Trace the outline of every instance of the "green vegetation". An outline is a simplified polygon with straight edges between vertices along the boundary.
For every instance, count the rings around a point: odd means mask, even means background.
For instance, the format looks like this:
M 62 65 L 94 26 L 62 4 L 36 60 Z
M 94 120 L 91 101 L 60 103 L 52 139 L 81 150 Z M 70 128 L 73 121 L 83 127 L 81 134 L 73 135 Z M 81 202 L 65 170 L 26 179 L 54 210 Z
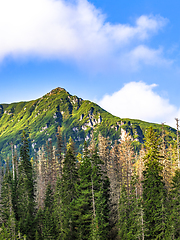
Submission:
M 166 190 L 162 175 L 163 168 L 160 163 L 162 157 L 160 153 L 160 140 L 157 133 L 156 134 L 151 127 L 147 133 L 145 145 L 147 152 L 144 158 L 145 162 L 145 169 L 143 173 L 144 177 L 143 186 L 143 199 L 144 219 L 146 223 L 146 239 L 165 239 L 166 237 L 167 216 L 166 214 L 167 208 L 166 204 L 167 190 Z
M 41 98 L 34 101 L 0 105 L 0 146 L 1 152 L 0 159 L 2 168 L 0 172 L 0 239 L 46 239 L 83 240 L 88 239 L 92 240 L 145 239 L 180 239 L 180 183 L 179 161 L 177 152 L 176 131 L 168 126 L 144 122 L 139 120 L 121 119 L 112 115 L 93 103 L 71 95 L 63 89 L 57 88 Z
M 78 150 L 82 152 L 83 145 L 85 138 L 88 143 L 93 130 L 96 140 L 100 131 L 104 137 L 109 137 L 113 142 L 121 138 L 121 128 L 130 133 L 134 140 L 134 145 L 138 151 L 139 150 L 143 141 L 144 135 L 147 128 L 151 126 L 159 133 L 161 133 L 161 125 L 130 119 L 122 119 L 114 116 L 104 110 L 94 103 L 86 100 L 83 100 L 75 96 L 70 95 L 65 89 L 57 88 L 39 99 L 28 102 L 23 102 L 8 104 L 0 104 L 0 145 L 1 155 L 5 157 L 9 151 L 11 142 L 18 146 L 21 140 L 20 137 L 23 130 L 25 130 L 29 135 L 34 148 L 36 149 L 45 144 L 48 139 L 51 138 L 54 145 L 56 141 L 56 136 L 55 136 L 58 126 L 60 126 L 62 130 L 62 137 L 64 141 L 68 140 L 70 136 L 72 137 Z M 176 137 L 175 130 L 167 126 L 164 126 L 168 143 L 172 142 Z
M 41 147 L 36 154 L 35 158 L 30 157 L 29 141 L 23 130 L 21 141 L 20 156 L 19 160 L 17 150 L 11 145 L 12 158 L 8 157 L 0 175 L 0 203 L 1 207 L 0 216 L 0 239 L 25 239 L 29 240 L 34 239 L 95 240 L 112 240 L 125 239 L 130 240 L 143 239 L 180 239 L 180 233 L 180 209 L 179 198 L 180 186 L 179 182 L 180 176 L 178 166 L 177 150 L 174 158 L 174 148 L 164 148 L 164 139 L 157 134 L 151 127 L 146 133 L 144 147 L 138 153 L 134 151 L 132 137 L 127 133 L 119 144 L 111 145 L 111 141 L 100 134 L 98 136 L 98 145 L 93 137 L 88 146 L 85 141 L 83 148 L 83 154 L 76 155 L 73 139 L 69 138 L 69 143 L 64 147 L 61 141 L 61 132 L 59 127 L 56 135 L 57 147 L 53 146 L 51 140 L 47 141 L 46 147 Z

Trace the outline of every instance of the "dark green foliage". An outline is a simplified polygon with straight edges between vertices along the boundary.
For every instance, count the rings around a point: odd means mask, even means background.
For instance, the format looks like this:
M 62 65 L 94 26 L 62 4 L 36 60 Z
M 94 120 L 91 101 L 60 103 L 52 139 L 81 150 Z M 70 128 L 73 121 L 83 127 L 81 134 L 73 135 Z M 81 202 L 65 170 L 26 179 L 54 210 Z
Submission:
M 119 208 L 119 215 L 118 230 L 119 228 L 118 234 L 120 238 L 120 239 L 129 240 L 142 239 L 143 232 L 142 219 L 142 214 L 141 216 L 142 210 L 142 201 L 141 197 L 137 196 L 136 187 L 136 181 L 134 178 L 131 183 L 131 191 L 128 195 L 128 193 L 127 189 L 124 184 L 120 193 Z
M 0 236 L 0 240 L 9 239 L 11 239 L 12 236 L 11 235 L 9 231 L 8 232 L 8 228 L 3 225 L 5 224 L 2 224 L 1 229 Z
M 26 235 L 22 236 L 24 235 L 20 234 L 20 232 L 18 232 L 15 236 L 15 232 L 13 235 L 12 233 L 12 229 L 8 227 L 11 225 L 9 223 L 8 226 L 4 227 L 6 226 L 3 224 L 2 224 L 0 232 L 0 240 L 6 240 L 4 239 L 11 240 L 18 240 L 22 239 L 22 240 L 26 239 Z
M 0 239 L 22 239 L 23 234 L 27 239 L 32 239 L 41 240 L 45 239 L 68 240 L 99 240 L 120 239 L 128 240 L 143 239 L 180 239 L 180 208 L 179 204 L 180 200 L 180 170 L 176 171 L 169 195 L 166 190 L 162 175 L 163 173 L 161 164 L 162 160 L 160 153 L 160 142 L 158 136 L 159 133 L 151 128 L 147 131 L 145 144 L 146 152 L 144 159 L 145 168 L 143 174 L 144 178 L 143 183 L 143 195 L 139 196 L 142 192 L 142 185 L 138 177 L 133 169 L 133 165 L 137 158 L 133 159 L 132 167 L 129 171 L 131 182 L 130 181 L 123 186 L 122 175 L 126 173 L 125 165 L 129 155 L 125 156 L 121 159 L 119 152 L 119 146 L 116 142 L 116 147 L 113 158 L 115 165 L 111 164 L 112 158 L 108 150 L 103 157 L 102 147 L 106 148 L 106 144 L 107 140 L 102 141 L 98 151 L 95 146 L 96 142 L 92 141 L 89 152 L 87 143 L 81 144 L 83 151 L 83 155 L 79 152 L 77 158 L 73 140 L 70 138 L 65 155 L 61 153 L 63 148 L 60 128 L 58 128 L 56 151 L 53 145 L 53 141 L 48 143 L 48 153 L 46 154 L 42 151 L 38 152 L 36 158 L 30 161 L 31 152 L 29 146 L 29 142 L 25 133 L 23 131 L 20 152 L 20 159 L 18 165 L 16 160 L 12 161 L 12 169 L 10 164 L 6 160 L 6 169 L 3 180 L 1 183 L 1 192 Z M 67 105 L 63 116 L 66 123 L 66 120 L 72 129 L 75 125 L 79 127 L 72 130 L 75 138 L 77 131 L 80 137 L 82 133 L 81 125 L 85 124 L 89 115 L 98 119 L 99 109 L 94 104 L 87 101 L 82 102 L 72 95 L 69 99 L 69 94 L 62 89 L 63 95 L 58 90 L 47 96 L 44 96 L 42 100 L 50 104 L 49 99 L 54 100 L 59 107 L 56 107 L 56 113 L 61 113 L 61 105 L 55 99 L 53 95 L 54 93 L 58 94 L 62 97 L 61 101 Z M 118 221 L 117 228 L 119 236 L 115 236 L 116 231 L 110 232 L 115 225 L 112 219 L 112 214 L 114 213 L 110 199 L 114 179 L 118 180 L 114 188 L 117 193 L 118 197 L 114 203 L 117 204 L 119 198 L 119 207 L 116 212 Z M 124 122 L 124 128 L 129 130 L 135 137 L 139 134 L 143 134 L 136 123 L 133 127 L 129 119 Z M 113 127 L 113 120 L 109 115 L 108 119 L 102 121 L 103 124 L 112 124 L 112 129 L 104 128 L 104 134 L 111 134 L 114 138 Z M 31 103 L 28 115 L 22 119 L 32 115 L 36 107 Z M 95 134 L 95 140 L 97 140 L 99 132 L 102 126 L 97 124 Z M 115 178 L 111 178 L 111 190 L 108 175 L 110 172 L 115 173 Z M 15 104 L 10 111 L 15 114 L 17 105 Z M 41 105 L 41 109 L 43 114 L 43 107 L 41 101 L 34 103 Z M 21 104 L 20 109 L 24 111 L 25 104 Z M 134 148 L 139 149 L 139 144 L 134 143 Z M 137 161 L 137 166 L 141 166 L 141 174 L 142 172 L 142 165 Z M 101 111 L 101 116 L 104 117 L 105 112 Z M 82 111 L 81 106 L 88 107 Z M 40 175 L 36 183 L 35 177 L 38 177 L 38 173 Z M 46 122 L 49 113 L 46 113 Z M 62 125 L 63 130 L 63 121 L 59 121 Z M 37 198 L 39 209 L 36 205 Z M 71 120 L 69 114 L 74 117 Z M 82 119 L 77 123 L 81 115 Z M 51 122 L 48 122 L 48 126 L 51 126 Z M 35 191 L 37 183 L 37 195 Z M 92 133 L 90 128 L 88 134 Z M 38 203 L 41 198 L 41 204 Z M 117 170 L 122 167 L 121 171 Z M 110 171 L 107 175 L 106 171 Z M 121 163 L 122 159 L 124 164 Z
M 166 197 L 167 193 L 165 187 L 162 176 L 162 167 L 160 163 L 160 158 L 161 158 L 159 149 L 160 141 L 156 132 L 150 127 L 146 135 L 146 140 L 145 144 L 147 152 L 144 158 L 145 162 L 145 169 L 143 173 L 144 177 L 143 186 L 143 203 L 144 217 L 145 225 L 147 230 L 145 234 L 146 239 L 165 239 L 166 231 L 167 220 L 166 211 Z
M 169 202 L 170 208 L 170 215 L 169 222 L 171 235 L 171 239 L 180 239 L 180 169 L 179 169 L 177 170 L 176 170 L 175 174 L 172 180 L 172 186 L 170 194 L 170 204 Z
M 63 239 L 64 235 L 64 231 L 63 230 L 64 226 L 63 222 L 64 216 L 63 202 L 62 200 L 63 196 L 62 187 L 62 182 L 60 178 L 58 177 L 56 184 L 56 187 L 54 197 L 53 215 L 55 220 L 56 229 L 55 230 L 57 233 L 57 238 L 55 239 Z
M 78 239 L 90 239 L 91 234 L 92 216 L 93 211 L 92 194 L 92 184 L 91 180 L 92 176 L 92 167 L 90 159 L 88 155 L 87 146 L 85 143 L 84 150 L 84 154 L 82 163 L 80 163 L 79 174 L 80 182 L 77 187 L 78 194 L 77 199 L 75 203 L 76 215 L 76 222 Z
M 14 172 L 10 171 L 9 167 L 9 163 L 7 161 L 6 173 L 4 177 L 4 180 L 2 184 L 1 195 L 1 216 L 4 223 L 12 239 L 14 239 L 19 230 L 23 234 L 27 234 L 27 239 L 34 239 L 34 231 L 35 227 L 34 223 L 35 205 L 34 184 L 32 167 L 30 161 L 29 148 L 29 144 L 25 132 L 24 132 L 22 136 L 22 143 L 20 155 L 21 157 L 21 161 L 18 170 L 18 177 L 16 171 L 18 169 L 14 168 Z
M 1 207 L 0 212 L 1 216 L 2 230 L 1 236 L 12 238 L 14 238 L 16 234 L 16 223 L 15 214 L 13 206 L 12 198 L 13 194 L 12 191 L 13 191 L 12 187 L 12 183 L 13 181 L 11 173 L 9 169 L 9 163 L 7 162 L 6 172 L 2 183 L 1 194 L 1 202 L 0 200 Z
M 119 201 L 119 221 L 118 226 L 120 239 L 130 239 L 128 238 L 129 226 L 129 212 L 130 208 L 129 207 L 129 203 L 127 193 L 125 186 L 123 186 L 122 189 Z
M 77 219 L 78 239 L 108 239 L 109 227 L 109 186 L 109 180 L 106 173 L 102 171 L 103 167 L 103 163 L 99 158 L 96 151 L 92 156 L 92 158 L 90 158 L 86 143 L 84 145 L 84 151 L 82 163 L 80 164 L 79 173 L 80 182 L 78 186 L 78 197 L 75 203 L 76 207 Z
M 50 185 L 49 183 L 47 187 L 46 194 L 44 204 L 45 204 L 42 216 L 43 226 L 42 233 L 43 239 L 56 239 L 56 228 L 54 216 L 53 211 L 53 207 L 54 199 L 52 190 Z
M 29 143 L 25 132 L 23 132 L 22 137 L 22 143 L 20 151 L 20 157 L 21 157 L 18 173 L 19 171 L 18 182 L 17 197 L 18 195 L 17 204 L 17 215 L 18 225 L 20 232 L 27 235 L 27 239 L 33 239 L 35 234 L 34 229 L 35 231 L 35 219 L 34 221 L 35 215 L 35 204 L 34 183 L 32 166 L 30 161 L 29 148 Z
M 11 192 L 12 177 L 8 169 L 6 167 L 6 172 L 3 178 L 3 180 L 1 190 L 1 209 L 0 209 L 2 221 L 5 222 L 3 223 L 7 222 L 10 216 L 10 205 L 12 208 L 12 190 Z
M 94 204 L 95 202 L 94 211 L 94 216 L 93 223 L 95 227 L 96 225 L 98 229 L 93 229 L 93 235 L 95 235 L 97 239 L 108 239 L 108 235 L 110 226 L 109 224 L 110 220 L 109 221 L 110 201 L 110 184 L 107 175 L 108 174 L 101 169 L 104 169 L 104 164 L 100 159 L 97 153 L 97 148 L 91 158 L 92 164 L 92 176 L 91 180 L 94 194 Z
M 61 192 L 57 193 L 56 199 L 56 203 L 60 200 L 62 208 L 61 207 L 60 211 L 59 221 L 61 221 L 61 226 L 59 234 L 62 240 L 63 239 L 69 239 L 67 240 L 75 239 L 76 234 L 75 215 L 74 205 L 77 197 L 77 191 L 76 187 L 78 183 L 78 173 L 75 155 L 74 152 L 74 145 L 72 139 L 70 139 L 67 149 L 66 155 L 64 161 L 62 178 L 61 181 L 60 179 L 61 187 L 56 188 Z M 55 212 L 59 211 L 55 208 Z
M 36 229 L 35 238 L 37 240 L 43 240 L 43 236 L 44 222 L 44 213 L 42 209 L 40 208 L 39 208 L 36 215 L 35 221 L 36 225 Z

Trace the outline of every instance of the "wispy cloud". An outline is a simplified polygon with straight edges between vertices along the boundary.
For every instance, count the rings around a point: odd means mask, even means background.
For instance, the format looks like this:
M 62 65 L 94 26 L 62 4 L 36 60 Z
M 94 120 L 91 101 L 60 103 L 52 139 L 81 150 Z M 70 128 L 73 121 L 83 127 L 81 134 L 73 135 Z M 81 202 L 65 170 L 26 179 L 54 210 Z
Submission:
M 162 66 L 166 67 L 171 65 L 173 62 L 173 60 L 167 59 L 163 56 L 163 50 L 162 48 L 156 49 L 151 49 L 144 45 L 139 45 L 131 51 L 127 53 L 124 57 L 124 62 L 125 60 L 128 62 L 132 69 L 137 70 L 142 64 L 146 65 L 157 66 Z
M 124 55 L 131 57 L 135 62 L 142 63 L 151 64 L 154 59 L 160 62 L 164 61 L 163 55 L 159 49 L 151 49 L 142 44 L 166 25 L 167 19 L 160 16 L 147 16 L 143 15 L 136 19 L 134 25 L 126 24 L 112 24 L 106 21 L 105 15 L 86 0 L 69 1 L 61 0 L 8 0 L 4 1 L 0 1 L 0 57 L 1 61 L 7 56 L 19 57 L 20 56 L 36 56 L 42 58 L 71 59 L 81 64 L 86 63 L 99 66 L 113 61 L 118 67 Z
M 174 127 L 175 127 L 175 123 L 174 118 L 176 117 L 180 117 L 180 110 L 175 106 L 169 102 L 169 100 L 162 97 L 155 92 L 156 84 L 149 85 L 143 82 L 131 82 L 123 86 L 123 88 L 116 92 L 111 95 L 106 95 L 98 102 L 100 106 L 113 114 L 122 118 L 129 118 L 138 119 L 151 122 L 155 122 L 159 123 L 164 122 Z

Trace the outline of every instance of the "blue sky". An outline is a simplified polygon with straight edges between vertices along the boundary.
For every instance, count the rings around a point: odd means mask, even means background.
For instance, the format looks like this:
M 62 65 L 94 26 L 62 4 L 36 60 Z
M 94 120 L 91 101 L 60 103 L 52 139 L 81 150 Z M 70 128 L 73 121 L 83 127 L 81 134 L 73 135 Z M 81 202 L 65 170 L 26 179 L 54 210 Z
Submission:
M 45 94 L 58 86 L 64 88 L 72 94 L 95 102 L 113 114 L 122 117 L 135 118 L 158 123 L 164 122 L 175 127 L 174 117 L 180 117 L 180 96 L 179 92 L 180 80 L 180 17 L 179 11 L 180 5 L 179 0 L 138 0 L 134 1 L 120 0 L 44 0 L 7 0 L 0 2 L 0 80 L 1 89 L 0 103 L 7 103 L 35 99 Z

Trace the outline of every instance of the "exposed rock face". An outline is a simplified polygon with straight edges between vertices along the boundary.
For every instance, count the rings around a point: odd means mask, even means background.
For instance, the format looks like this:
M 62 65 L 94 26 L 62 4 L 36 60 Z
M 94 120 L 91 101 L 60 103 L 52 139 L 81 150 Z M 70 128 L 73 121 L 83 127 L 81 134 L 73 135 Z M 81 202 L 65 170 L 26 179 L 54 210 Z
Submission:
M 84 117 L 84 115 L 83 113 L 80 117 L 80 121 L 82 121 Z
M 100 115 L 99 115 L 98 119 L 98 123 L 99 125 L 102 121 L 102 119 Z
M 77 127 L 75 127 L 72 129 L 74 132 L 78 132 L 79 131 Z
M 88 127 L 86 125 L 82 125 L 82 128 L 84 131 L 87 130 Z
M 141 128 L 138 126 L 136 126 L 136 135 L 138 136 L 136 140 L 140 142 L 141 143 L 143 143 L 144 135 Z
M 127 135 L 126 130 L 125 131 L 122 127 L 121 129 L 121 140 L 124 141 L 126 136 Z
M 47 123 L 45 127 L 42 127 L 40 132 L 42 132 L 48 128 L 48 127 Z
M 84 130 L 86 130 L 88 126 L 89 127 L 94 128 L 94 126 L 101 123 L 102 121 L 102 119 L 100 115 L 98 119 L 98 120 L 94 117 L 96 116 L 91 115 L 87 117 L 89 117 L 88 121 L 82 126 L 83 131 Z

